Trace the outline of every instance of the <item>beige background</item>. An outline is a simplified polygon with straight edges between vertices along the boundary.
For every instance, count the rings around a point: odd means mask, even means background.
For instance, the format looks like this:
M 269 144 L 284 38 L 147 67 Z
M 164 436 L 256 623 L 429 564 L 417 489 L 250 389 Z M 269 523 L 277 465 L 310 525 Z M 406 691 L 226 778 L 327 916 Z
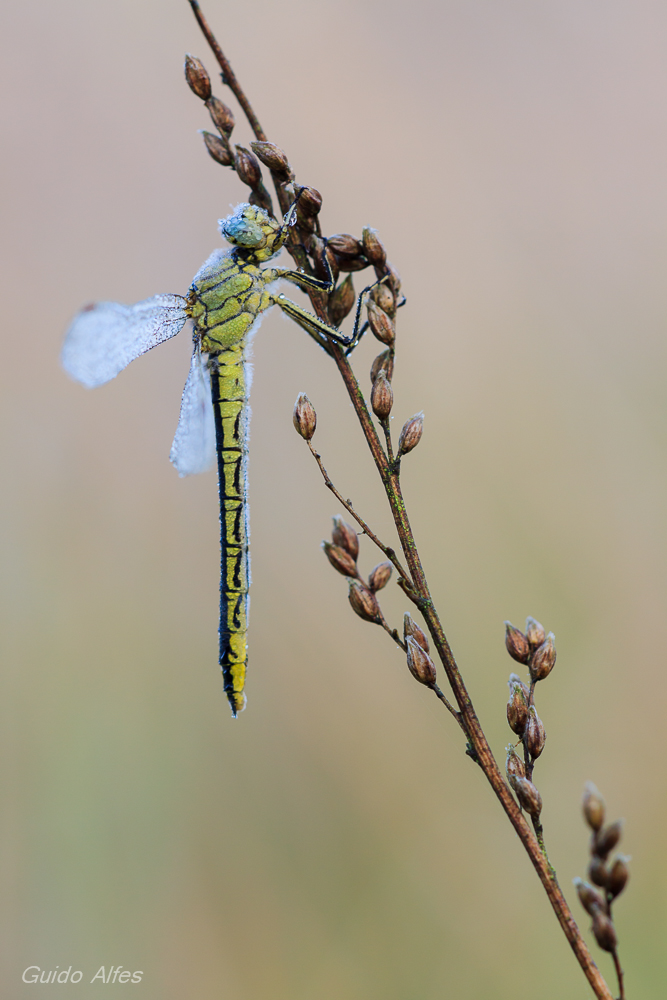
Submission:
M 236 723 L 229 716 L 216 666 L 217 520 L 215 475 L 180 481 L 167 460 L 190 351 L 187 333 L 140 360 L 112 384 L 89 394 L 61 373 L 57 356 L 68 320 L 83 303 L 99 297 L 130 302 L 164 290 L 181 292 L 218 241 L 216 220 L 245 195 L 237 179 L 207 158 L 196 130 L 208 126 L 206 113 L 181 79 L 185 50 L 214 65 L 184 0 L 27 1 L 2 7 L 2 415 L 3 873 L 3 997 L 33 997 L 38 989 L 19 982 L 26 965 L 82 969 L 81 986 L 53 986 L 48 995 L 85 999 L 100 988 L 86 985 L 101 965 L 144 970 L 142 984 L 114 989 L 142 1000 L 506 1000 L 584 998 L 590 995 L 525 856 L 444 710 L 410 679 L 390 639 L 351 615 L 343 581 L 328 568 L 318 548 L 337 509 L 291 425 L 292 401 L 305 389 L 319 410 L 318 443 L 337 482 L 382 534 L 392 534 L 365 448 L 331 364 L 296 327 L 272 314 L 256 338 L 251 471 L 253 569 L 250 707 Z M 550 738 L 536 773 L 550 851 L 566 891 L 586 866 L 587 838 L 578 807 L 583 782 L 593 778 L 606 795 L 611 816 L 625 815 L 633 882 L 616 911 L 631 1000 L 665 997 L 665 933 L 667 496 L 667 112 L 667 13 L 663 4 L 612 0 L 345 2 L 207 0 L 206 9 L 271 138 L 286 148 L 299 177 L 324 193 L 323 226 L 332 233 L 376 225 L 403 277 L 408 304 L 400 315 L 395 420 L 426 410 L 424 441 L 404 465 L 405 491 L 436 599 L 494 750 L 503 756 L 507 674 L 501 621 L 535 615 L 557 634 L 559 663 L 537 699 Z M 383 605 L 396 623 L 407 604 L 392 583 Z M 357 365 L 365 386 L 374 345 L 366 342 Z M 378 560 L 364 544 L 364 569 Z M 236 141 L 250 139 L 239 117 Z

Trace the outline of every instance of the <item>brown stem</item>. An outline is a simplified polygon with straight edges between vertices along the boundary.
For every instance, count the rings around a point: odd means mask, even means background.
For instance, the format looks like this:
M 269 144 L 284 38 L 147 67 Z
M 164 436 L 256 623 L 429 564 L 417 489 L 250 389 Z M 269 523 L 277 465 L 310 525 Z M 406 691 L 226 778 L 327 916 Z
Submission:
M 451 704 L 437 684 L 433 683 L 432 689 L 441 702 L 442 702 L 455 719 L 463 731 L 464 735 L 468 736 L 461 715 Z
M 616 948 L 613 950 L 612 955 L 619 986 L 619 996 L 618 1000 L 625 1000 L 624 981 L 624 976 Z

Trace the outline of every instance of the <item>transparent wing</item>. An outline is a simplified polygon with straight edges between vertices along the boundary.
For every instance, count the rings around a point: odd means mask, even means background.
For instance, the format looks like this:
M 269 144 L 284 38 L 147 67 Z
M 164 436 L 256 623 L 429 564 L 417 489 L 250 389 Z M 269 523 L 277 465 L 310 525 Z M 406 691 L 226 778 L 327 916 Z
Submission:
M 201 354 L 199 344 L 195 344 L 190 369 L 183 393 L 179 421 L 170 453 L 170 459 L 181 477 L 205 471 L 213 466 L 216 456 L 216 438 L 214 413 L 211 395 L 210 375 Z
M 62 365 L 69 374 L 89 388 L 101 385 L 112 379 L 133 360 L 153 347 L 174 336 L 181 330 L 187 319 L 185 307 L 186 301 L 181 295 L 159 295 L 130 306 L 109 302 L 103 302 L 88 307 L 78 314 L 68 331 L 62 353 Z

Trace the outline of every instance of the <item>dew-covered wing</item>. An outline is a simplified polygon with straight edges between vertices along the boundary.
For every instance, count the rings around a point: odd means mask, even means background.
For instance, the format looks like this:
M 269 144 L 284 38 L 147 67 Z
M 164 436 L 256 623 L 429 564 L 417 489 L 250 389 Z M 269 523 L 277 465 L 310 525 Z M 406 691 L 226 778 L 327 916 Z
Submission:
M 214 413 L 212 401 L 210 376 L 197 343 L 192 356 L 190 369 L 183 393 L 179 421 L 170 453 L 170 459 L 181 477 L 205 471 L 213 466 L 216 456 L 216 437 Z
M 112 379 L 133 360 L 152 348 L 176 335 L 182 328 L 188 318 L 185 306 L 187 301 L 181 296 L 164 293 L 130 306 L 112 302 L 103 302 L 87 307 L 78 314 L 68 331 L 62 353 L 62 365 L 69 374 L 89 388 L 101 385 Z

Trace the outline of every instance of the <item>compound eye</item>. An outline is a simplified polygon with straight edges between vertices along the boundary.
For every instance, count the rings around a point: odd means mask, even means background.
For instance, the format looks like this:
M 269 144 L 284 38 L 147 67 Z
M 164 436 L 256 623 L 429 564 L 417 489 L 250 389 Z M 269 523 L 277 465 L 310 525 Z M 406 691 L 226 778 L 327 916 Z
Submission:
M 246 211 L 238 211 L 234 214 L 219 222 L 220 230 L 224 238 L 234 245 L 250 249 L 261 249 L 266 246 L 267 238 L 258 222 L 247 216 Z

